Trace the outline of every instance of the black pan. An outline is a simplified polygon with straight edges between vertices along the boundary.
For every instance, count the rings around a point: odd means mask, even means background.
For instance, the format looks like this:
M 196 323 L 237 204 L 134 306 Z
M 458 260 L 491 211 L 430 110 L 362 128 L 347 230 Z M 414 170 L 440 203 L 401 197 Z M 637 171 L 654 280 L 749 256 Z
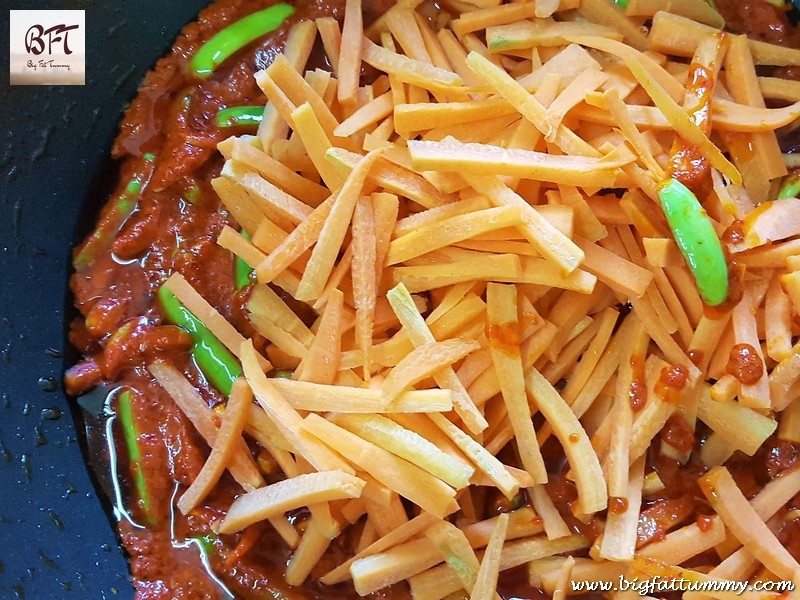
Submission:
M 66 354 L 66 324 L 74 315 L 67 287 L 70 247 L 88 231 L 100 206 L 115 184 L 115 166 L 107 156 L 125 105 L 131 100 L 145 72 L 168 50 L 181 27 L 195 17 L 205 0 L 42 0 L 34 4 L 37 9 L 86 9 L 86 86 L 9 86 L 8 3 L 0 3 L 0 124 L 0 402 L 0 598 L 52 599 L 125 599 L 133 597 L 125 559 L 115 537 L 114 527 L 85 467 L 82 436 L 72 417 L 79 415 L 64 394 L 61 379 L 65 367 L 75 359 Z
M 8 43 L 0 47 L 0 277 L 3 284 L 0 290 L 0 599 L 132 599 L 126 559 L 118 543 L 108 500 L 95 492 L 97 482 L 87 468 L 88 453 L 82 433 L 82 415 L 74 402 L 65 397 L 61 380 L 65 367 L 75 362 L 66 342 L 67 325 L 76 315 L 67 287 L 71 247 L 89 231 L 100 207 L 116 183 L 116 166 L 107 156 L 125 106 L 133 97 L 144 74 L 167 51 L 182 25 L 192 20 L 207 0 L 38 0 L 36 9 L 84 9 L 86 13 L 86 86 L 9 86 Z M 0 4 L 0 28 L 4 41 L 9 28 L 8 2 Z

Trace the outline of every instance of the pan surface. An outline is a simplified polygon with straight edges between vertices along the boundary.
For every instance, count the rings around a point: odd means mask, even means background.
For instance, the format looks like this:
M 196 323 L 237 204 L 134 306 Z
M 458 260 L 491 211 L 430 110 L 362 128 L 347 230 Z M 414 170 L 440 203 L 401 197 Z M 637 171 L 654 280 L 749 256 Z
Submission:
M 36 9 L 85 9 L 86 39 L 86 86 L 9 86 L 9 9 L 32 8 L 20 2 L 0 4 L 0 184 L 0 461 L 0 598 L 57 599 L 80 598 L 132 598 L 126 561 L 117 541 L 104 498 L 99 498 L 86 467 L 79 414 L 64 394 L 61 379 L 65 368 L 75 360 L 66 349 L 66 324 L 75 315 L 67 285 L 70 250 L 75 240 L 87 233 L 104 199 L 115 184 L 116 166 L 107 156 L 123 111 L 145 73 L 168 50 L 181 27 L 192 20 L 203 5 L 203 0 L 136 0 L 47 0 L 36 2 Z

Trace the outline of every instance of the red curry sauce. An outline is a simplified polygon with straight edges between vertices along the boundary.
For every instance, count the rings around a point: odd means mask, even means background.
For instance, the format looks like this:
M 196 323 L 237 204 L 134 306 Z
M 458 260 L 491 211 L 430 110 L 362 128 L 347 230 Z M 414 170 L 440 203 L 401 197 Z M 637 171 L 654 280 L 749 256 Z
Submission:
M 70 283 L 77 306 L 87 319 L 73 322 L 69 339 L 86 357 L 67 377 L 68 391 L 79 395 L 103 380 L 134 390 L 132 405 L 140 431 L 141 462 L 157 517 L 145 530 L 121 519 L 119 526 L 122 542 L 130 557 L 131 572 L 138 599 L 209 598 L 224 597 L 219 586 L 207 576 L 196 548 L 173 548 L 173 541 L 204 537 L 241 489 L 226 475 L 204 505 L 185 517 L 172 509 L 176 483 L 185 488 L 193 481 L 207 457 L 207 446 L 163 389 L 152 381 L 144 366 L 156 355 L 166 356 L 182 369 L 212 406 L 223 400 L 192 365 L 187 349 L 192 344 L 181 330 L 164 324 L 154 295 L 166 275 L 178 270 L 237 327 L 247 328 L 241 306 L 246 298 L 236 296 L 230 254 L 215 243 L 223 226 L 236 224 L 220 203 L 209 182 L 220 173 L 222 162 L 215 145 L 231 133 L 210 125 L 218 109 L 252 103 L 261 96 L 252 74 L 268 65 L 282 47 L 292 22 L 328 15 L 341 18 L 344 4 L 335 0 L 296 2 L 296 13 L 282 28 L 242 50 L 205 82 L 186 76 L 186 61 L 217 31 L 248 14 L 274 3 L 270 0 L 220 0 L 199 14 L 198 22 L 185 26 L 169 55 L 161 59 L 147 77 L 126 113 L 112 151 L 121 161 L 119 191 L 126 186 L 145 151 L 157 156 L 154 174 L 132 215 L 106 254 L 99 255 L 90 267 L 73 275 Z M 283 582 L 283 573 L 290 551 L 272 531 L 265 531 L 254 548 L 231 566 L 224 563 L 241 536 L 227 536 L 211 542 L 210 567 L 239 598 L 263 598 L 265 594 L 282 594 L 294 598 L 356 597 L 349 585 L 323 588 L 311 582 L 305 590 L 292 589 Z M 343 552 L 334 547 L 318 566 L 319 575 L 331 569 Z M 135 522 L 145 522 L 140 505 L 127 506 Z M 373 2 L 366 18 L 381 7 Z M 352 546 L 352 539 L 338 541 Z
M 743 33 L 754 39 L 782 46 L 793 47 L 800 47 L 800 33 L 792 24 L 786 11 L 764 0 L 714 0 L 714 4 L 725 20 L 726 29 L 734 33 Z
M 84 354 L 84 360 L 67 374 L 67 389 L 76 396 L 103 382 L 131 388 L 143 451 L 139 467 L 146 473 L 157 517 L 146 529 L 122 520 L 119 525 L 123 545 L 130 555 L 131 574 L 140 600 L 223 597 L 219 586 L 207 575 L 196 548 L 175 548 L 173 542 L 209 536 L 210 526 L 241 491 L 227 473 L 203 505 L 185 517 L 172 508 L 177 485 L 188 488 L 207 457 L 208 448 L 165 391 L 152 380 L 144 365 L 155 356 L 166 356 L 186 374 L 212 407 L 223 400 L 196 370 L 187 351 L 190 342 L 179 329 L 165 325 L 154 295 L 167 274 L 177 270 L 236 327 L 249 330 L 243 311 L 244 295 L 235 293 L 230 253 L 215 244 L 222 227 L 236 224 L 220 203 L 208 182 L 219 174 L 223 161 L 215 150 L 216 143 L 231 133 L 214 127 L 212 118 L 220 108 L 256 103 L 261 96 L 252 76 L 282 50 L 288 28 L 298 20 L 330 15 L 342 20 L 344 0 L 297 0 L 297 12 L 282 28 L 240 51 L 205 82 L 186 77 L 186 61 L 217 31 L 247 14 L 272 4 L 272 0 L 218 0 L 181 32 L 170 54 L 159 61 L 127 111 L 112 151 L 121 162 L 119 190 L 125 187 L 145 151 L 157 156 L 153 179 L 110 250 L 70 279 L 77 307 L 87 319 L 73 322 L 69 340 Z M 358 528 L 350 528 L 330 549 L 303 588 L 290 588 L 282 581 L 289 550 L 269 526 L 263 528 L 255 547 L 235 561 L 230 556 L 243 534 L 206 538 L 212 570 L 237 597 L 344 598 L 357 597 L 351 586 L 324 587 L 313 581 L 352 552 Z M 692 462 L 684 466 L 659 454 L 656 443 L 648 456 L 648 472 L 657 472 L 665 488 L 644 498 L 639 526 L 639 544 L 661 539 L 669 530 L 702 519 L 712 512 L 696 483 L 704 468 Z M 728 465 L 745 494 L 754 495 L 769 479 L 797 464 L 798 448 L 786 442 L 768 441 L 753 458 L 735 455 Z M 797 30 L 786 26 L 784 16 L 764 17 L 767 3 L 759 1 L 716 0 L 731 27 L 777 43 L 800 42 Z M 573 516 L 570 505 L 578 499 L 574 484 L 565 477 L 563 462 L 547 461 L 552 477 L 546 488 L 569 525 L 592 539 L 600 532 L 595 518 L 584 524 Z M 502 574 L 498 588 L 504 598 L 540 598 L 544 593 L 528 586 L 526 569 L 521 568 Z M 687 436 L 685 424 L 676 419 L 666 425 L 661 438 L 681 451 L 697 447 L 703 435 Z M 795 557 L 800 558 L 800 528 L 791 521 L 779 534 Z M 487 515 L 515 508 L 498 497 L 486 498 Z M 385 11 L 384 0 L 374 0 L 365 7 L 366 23 Z M 409 598 L 404 584 L 374 597 Z M 128 507 L 135 522 L 144 522 L 141 507 L 134 503 Z M 300 528 L 305 516 L 301 511 L 294 517 Z M 647 401 L 632 392 L 632 403 Z M 311 59 L 324 68 L 320 53 Z M 789 508 L 800 506 L 800 497 Z

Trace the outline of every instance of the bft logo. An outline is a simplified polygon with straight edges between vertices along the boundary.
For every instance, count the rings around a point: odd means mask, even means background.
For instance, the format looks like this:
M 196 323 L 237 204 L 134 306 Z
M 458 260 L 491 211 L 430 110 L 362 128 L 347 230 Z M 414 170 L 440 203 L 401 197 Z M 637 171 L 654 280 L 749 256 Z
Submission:
M 83 85 L 85 80 L 85 10 L 10 10 L 10 84 L 15 85 Z
M 25 45 L 27 52 L 39 56 L 47 49 L 48 55 L 53 55 L 53 44 L 60 44 L 63 50 L 63 55 L 71 55 L 72 51 L 68 44 L 68 37 L 71 30 L 80 29 L 78 24 L 71 25 L 59 24 L 46 29 L 40 24 L 35 24 L 28 29 L 25 38 Z

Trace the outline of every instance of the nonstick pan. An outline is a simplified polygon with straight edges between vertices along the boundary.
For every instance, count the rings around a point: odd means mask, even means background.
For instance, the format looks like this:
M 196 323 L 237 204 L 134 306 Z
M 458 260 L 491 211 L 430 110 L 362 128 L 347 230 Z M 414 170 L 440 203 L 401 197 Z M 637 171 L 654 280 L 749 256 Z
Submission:
M 85 598 L 133 598 L 126 561 L 116 539 L 107 501 L 98 497 L 86 464 L 79 412 L 64 395 L 61 379 L 64 369 L 74 358 L 66 354 L 66 324 L 74 315 L 67 285 L 70 251 L 75 240 L 86 235 L 103 201 L 115 184 L 115 164 L 107 157 L 122 114 L 146 71 L 168 50 L 181 27 L 193 19 L 205 3 L 201 0 L 136 0 L 48 0 L 36 2 L 36 9 L 85 9 L 86 43 L 86 84 L 82 86 L 9 86 L 9 9 L 33 7 L 19 3 L 0 3 L 0 36 L 3 40 L 0 67 L 0 384 L 0 598 L 52 599 Z
M 65 367 L 73 363 L 66 339 L 67 324 L 76 316 L 67 284 L 72 246 L 89 231 L 103 202 L 116 184 L 116 165 L 107 157 L 125 106 L 133 97 L 144 74 L 168 50 L 181 27 L 193 19 L 207 0 L 44 0 L 37 3 L 36 9 L 85 9 L 87 58 L 85 86 L 10 86 L 7 43 L 0 51 L 0 242 L 0 466 L 0 599 L 133 598 L 126 560 L 116 538 L 110 502 L 96 491 L 98 483 L 86 465 L 98 459 L 85 444 L 81 411 L 64 395 L 61 380 Z M 0 5 L 2 36 L 9 30 L 9 4 Z

